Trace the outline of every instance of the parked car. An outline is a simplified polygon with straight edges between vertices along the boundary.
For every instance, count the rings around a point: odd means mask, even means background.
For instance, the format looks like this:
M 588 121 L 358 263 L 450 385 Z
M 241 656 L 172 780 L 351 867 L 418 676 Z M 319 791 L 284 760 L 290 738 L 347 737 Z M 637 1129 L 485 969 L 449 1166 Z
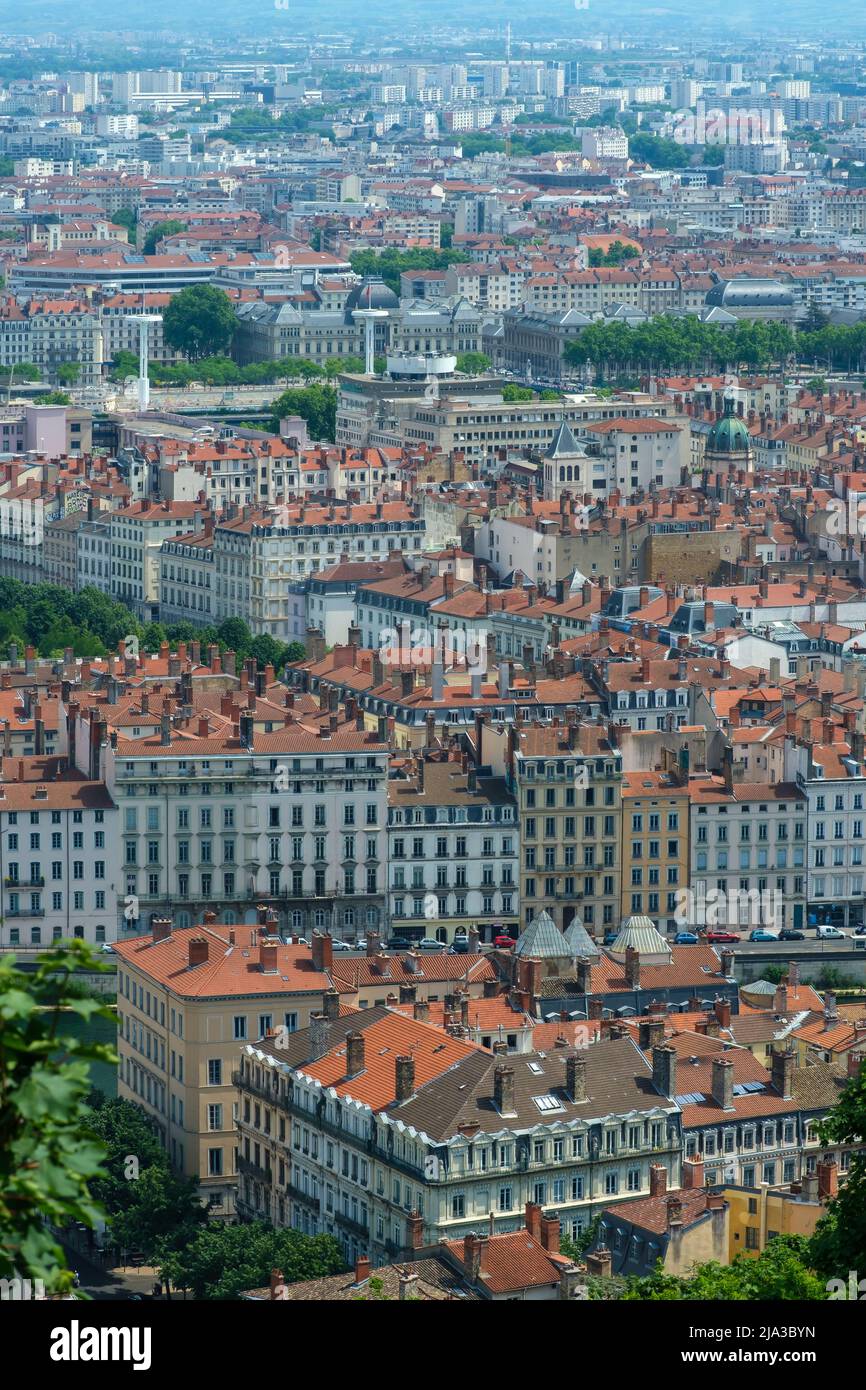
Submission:
M 674 938 L 674 944 L 682 945 L 689 944 L 698 944 L 699 939 L 696 933 L 689 931 L 679 931 Z
M 101 953 L 108 954 L 114 954 L 116 953 L 112 945 L 108 943 L 102 943 L 99 949 Z
M 774 942 L 779 939 L 775 933 L 765 929 L 755 929 L 749 933 L 749 940 L 753 942 Z
M 419 949 L 423 951 L 444 951 L 445 947 L 444 943 L 434 938 L 422 938 L 417 944 Z
M 492 943 L 495 948 L 508 949 L 512 948 L 515 944 L 515 939 L 508 935 L 503 934 L 495 936 Z
M 466 954 L 470 951 L 467 937 L 456 937 L 447 952 L 453 954 Z
M 848 933 L 837 927 L 829 925 L 820 925 L 816 927 L 816 935 L 817 939 L 845 939 Z
M 781 941 L 806 940 L 805 932 L 795 929 L 782 929 L 779 933 L 778 939 Z
M 859 926 L 854 929 L 853 934 L 854 937 L 866 937 L 866 925 L 862 925 L 864 926 Z
M 707 941 L 712 944 L 738 944 L 742 938 L 736 933 L 725 930 L 708 930 L 706 936 Z
M 604 933 L 603 945 L 608 946 L 613 944 L 620 933 L 616 930 L 611 930 Z
M 351 951 L 353 948 L 350 944 L 339 938 L 332 938 L 332 950 L 338 953 L 342 952 L 343 953 Z

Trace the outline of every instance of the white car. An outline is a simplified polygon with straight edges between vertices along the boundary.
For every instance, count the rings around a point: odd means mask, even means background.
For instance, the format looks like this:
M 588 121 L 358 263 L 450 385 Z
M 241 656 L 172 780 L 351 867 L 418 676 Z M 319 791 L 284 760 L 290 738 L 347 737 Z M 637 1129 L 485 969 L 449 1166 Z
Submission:
M 816 939 L 843 939 L 847 937 L 847 933 L 843 930 L 837 927 L 829 925 L 822 925 L 816 927 Z

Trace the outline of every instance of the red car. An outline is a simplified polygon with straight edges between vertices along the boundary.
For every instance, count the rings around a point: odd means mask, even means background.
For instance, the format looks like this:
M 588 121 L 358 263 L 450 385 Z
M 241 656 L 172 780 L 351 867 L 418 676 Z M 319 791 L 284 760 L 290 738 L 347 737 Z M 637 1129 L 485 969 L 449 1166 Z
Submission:
M 508 949 L 513 947 L 515 943 L 512 937 L 505 935 L 498 935 L 493 940 L 493 946 L 496 948 Z
M 730 931 L 720 930 L 708 930 L 706 934 L 706 939 L 709 944 L 739 944 L 741 939 L 739 935 Z

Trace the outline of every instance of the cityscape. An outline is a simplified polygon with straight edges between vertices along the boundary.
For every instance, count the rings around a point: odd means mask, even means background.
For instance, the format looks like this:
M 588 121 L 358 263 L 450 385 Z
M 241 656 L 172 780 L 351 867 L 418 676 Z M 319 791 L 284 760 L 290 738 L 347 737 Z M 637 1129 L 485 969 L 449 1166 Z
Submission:
M 690 1304 L 662 1338 L 669 1361 L 830 1364 L 818 1303 L 866 1298 L 866 33 L 860 8 L 638 7 L 628 0 L 543 7 L 339 5 L 329 14 L 284 3 L 150 4 L 0 7 L 0 1298 L 51 1331 L 50 1361 L 120 1360 L 153 1372 L 194 1354 L 160 1347 L 161 1331 L 210 1302 L 594 1302 L 603 1320 L 660 1300 Z

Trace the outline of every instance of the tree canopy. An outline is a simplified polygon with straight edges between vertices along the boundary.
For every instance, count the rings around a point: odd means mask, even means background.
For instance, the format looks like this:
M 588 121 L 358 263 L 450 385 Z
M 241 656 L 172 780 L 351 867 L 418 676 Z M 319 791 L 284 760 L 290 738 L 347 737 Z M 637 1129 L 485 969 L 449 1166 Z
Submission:
M 231 300 L 224 291 L 211 284 L 196 284 L 185 288 L 171 298 L 163 314 L 163 333 L 166 342 L 193 360 L 218 354 L 230 346 L 237 324 Z
M 280 1269 L 287 1284 L 334 1275 L 345 1269 L 345 1260 L 339 1242 L 330 1235 L 309 1236 L 290 1229 L 276 1229 L 261 1221 L 238 1226 L 213 1223 L 203 1227 L 185 1247 L 162 1260 L 161 1274 L 177 1288 L 189 1289 L 195 1299 L 236 1299 L 244 1290 L 267 1287 L 272 1270 Z

